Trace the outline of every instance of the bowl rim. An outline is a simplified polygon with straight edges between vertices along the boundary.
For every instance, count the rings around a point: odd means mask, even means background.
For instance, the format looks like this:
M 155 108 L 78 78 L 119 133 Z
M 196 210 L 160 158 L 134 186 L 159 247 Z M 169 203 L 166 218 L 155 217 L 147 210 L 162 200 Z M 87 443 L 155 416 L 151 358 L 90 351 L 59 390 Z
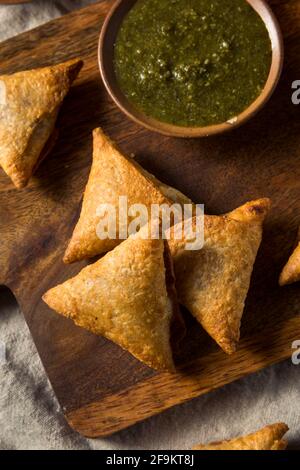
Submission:
M 115 85 L 112 84 L 107 72 L 107 59 L 104 52 L 106 41 L 108 37 L 108 30 L 119 9 L 128 0 L 116 0 L 106 16 L 101 29 L 98 45 L 98 62 L 101 76 L 106 89 L 110 97 L 120 110 L 128 117 L 136 123 L 150 130 L 167 136 L 187 138 L 206 137 L 227 132 L 240 126 L 248 121 L 257 114 L 270 99 L 279 81 L 282 71 L 284 59 L 284 46 L 282 33 L 278 20 L 266 0 L 246 0 L 262 19 L 267 29 L 271 41 L 272 53 L 272 58 L 270 70 L 268 78 L 262 91 L 258 97 L 241 113 L 237 116 L 223 123 L 200 127 L 189 127 L 174 125 L 154 118 L 145 114 L 136 108 L 128 99 L 122 91 L 115 76 Z M 118 30 L 125 16 L 138 0 L 132 0 L 133 4 L 127 9 L 119 22 Z M 111 61 L 113 71 L 113 58 L 108 59 Z

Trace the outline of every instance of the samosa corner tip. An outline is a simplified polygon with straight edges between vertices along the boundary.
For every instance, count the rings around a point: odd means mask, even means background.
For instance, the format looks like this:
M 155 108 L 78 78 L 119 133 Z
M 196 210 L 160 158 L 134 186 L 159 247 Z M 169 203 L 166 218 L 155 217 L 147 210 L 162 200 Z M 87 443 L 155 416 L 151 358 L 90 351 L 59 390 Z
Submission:
M 66 69 L 71 84 L 77 77 L 84 64 L 83 60 L 79 58 L 75 58 L 61 64 L 58 64 L 58 68 L 60 66 Z
M 262 198 L 248 202 L 234 210 L 229 213 L 228 216 L 236 220 L 246 222 L 263 223 L 263 222 L 271 208 L 272 203 L 270 198 Z

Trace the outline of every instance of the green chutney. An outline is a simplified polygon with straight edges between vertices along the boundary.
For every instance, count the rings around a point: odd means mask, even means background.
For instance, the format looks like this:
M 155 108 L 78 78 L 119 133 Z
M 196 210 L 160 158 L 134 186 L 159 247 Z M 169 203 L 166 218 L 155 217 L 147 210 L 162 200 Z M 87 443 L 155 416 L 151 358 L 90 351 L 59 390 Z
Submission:
M 272 54 L 271 43 L 268 32 L 261 18 L 245 0 L 138 0 L 124 19 L 116 39 L 114 60 L 116 76 L 123 93 L 142 112 L 161 121 L 181 126 L 204 126 L 226 122 L 243 112 L 260 94 L 267 80 L 271 66 Z

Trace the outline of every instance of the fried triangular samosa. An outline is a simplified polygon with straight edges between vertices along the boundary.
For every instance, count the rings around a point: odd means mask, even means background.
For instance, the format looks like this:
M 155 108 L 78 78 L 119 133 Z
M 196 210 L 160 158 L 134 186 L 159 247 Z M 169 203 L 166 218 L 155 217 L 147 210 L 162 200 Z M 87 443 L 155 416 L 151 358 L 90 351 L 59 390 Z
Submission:
M 26 186 L 30 178 L 40 162 L 52 148 L 56 120 L 61 105 L 72 83 L 78 74 L 83 64 L 81 60 L 75 59 L 57 65 L 0 76 L 0 165 L 18 189 Z
M 235 450 L 242 451 L 246 450 L 261 451 L 270 451 L 285 450 L 287 446 L 287 442 L 281 438 L 290 430 L 287 425 L 283 423 L 275 423 L 277 424 L 270 425 L 256 432 L 243 437 L 236 438 L 231 440 L 227 440 L 222 442 L 217 442 L 206 445 L 195 446 L 193 450 L 217 450 L 224 451 Z
M 53 309 L 65 316 L 70 318 L 78 325 L 96 334 L 104 336 L 128 351 L 138 359 L 154 369 L 174 372 L 171 343 L 171 329 L 179 317 L 172 263 L 167 242 L 162 240 L 143 239 L 141 234 L 146 227 L 137 234 L 133 235 L 98 261 L 82 270 L 77 276 L 50 290 L 43 296 L 43 300 Z
M 300 281 L 300 227 L 299 229 L 296 242 L 296 247 L 294 251 L 290 257 L 282 272 L 280 276 L 279 282 L 280 286 L 291 284 Z
M 204 236 L 205 240 L 203 248 L 197 251 L 186 251 L 186 239 L 182 236 L 182 224 L 171 228 L 167 236 L 174 265 L 179 302 L 185 306 L 226 353 L 230 354 L 235 352 L 240 335 L 240 325 L 253 267 L 262 237 L 262 224 L 270 206 L 270 200 L 262 199 L 247 204 L 225 216 L 204 216 Z M 195 217 L 192 224 L 196 224 Z
M 101 220 L 97 212 L 100 205 L 108 205 L 114 207 L 118 216 L 119 209 L 119 197 L 127 197 L 128 208 L 136 204 L 143 204 L 149 211 L 151 204 L 166 204 L 170 206 L 174 203 L 188 203 L 192 202 L 178 191 L 165 185 L 157 180 L 154 176 L 145 171 L 142 167 L 131 158 L 123 155 L 109 138 L 98 128 L 93 131 L 93 161 L 89 178 L 84 194 L 80 218 L 75 228 L 64 257 L 64 263 L 70 263 L 95 256 L 109 251 L 122 242 L 119 238 L 120 226 L 117 225 L 116 237 L 102 240 L 97 236 L 97 226 Z M 127 217 L 125 222 L 131 222 Z

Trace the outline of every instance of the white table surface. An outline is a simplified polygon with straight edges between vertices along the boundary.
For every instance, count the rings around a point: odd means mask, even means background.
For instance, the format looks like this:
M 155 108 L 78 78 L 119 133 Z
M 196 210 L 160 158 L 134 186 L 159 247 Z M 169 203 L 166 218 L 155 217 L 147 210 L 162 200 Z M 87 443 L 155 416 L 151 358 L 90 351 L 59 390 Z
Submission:
M 66 423 L 44 371 L 24 319 L 9 291 L 0 291 L 0 449 L 189 449 L 193 444 L 232 437 L 253 431 L 267 424 L 283 420 L 291 427 L 288 436 L 291 448 L 300 449 L 300 366 L 294 366 L 290 360 L 270 368 L 185 404 L 177 407 L 106 439 L 89 440 L 82 437 L 70 429 Z M 93 0 L 77 1 L 45 1 L 39 0 L 26 5 L 10 6 L 0 6 L 0 41 L 43 23 L 77 8 L 93 3 Z

